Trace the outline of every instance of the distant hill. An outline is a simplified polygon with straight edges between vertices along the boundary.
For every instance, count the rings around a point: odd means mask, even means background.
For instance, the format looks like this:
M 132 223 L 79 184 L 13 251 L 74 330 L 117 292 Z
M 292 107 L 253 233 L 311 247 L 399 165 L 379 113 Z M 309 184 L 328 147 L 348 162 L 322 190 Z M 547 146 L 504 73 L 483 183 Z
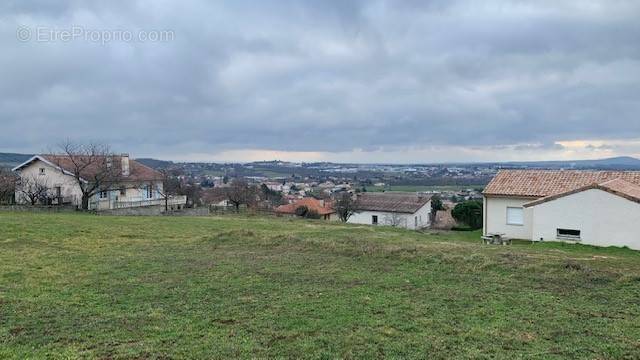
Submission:
M 12 168 L 26 161 L 34 155 L 30 154 L 7 153 L 0 153 L 0 168 Z M 135 159 L 145 165 L 156 169 L 165 167 L 172 164 L 174 162 L 147 158 Z
M 154 169 L 162 169 L 167 167 L 173 164 L 173 162 L 171 161 L 160 160 L 151 158 L 137 158 L 136 161 Z
M 640 170 L 640 159 L 626 156 L 624 157 L 618 157 L 594 160 L 551 161 L 504 162 L 486 163 L 482 163 L 485 165 L 491 165 L 503 168 L 528 168 L 551 169 L 579 169 L 610 170 Z M 33 155 L 29 154 L 9 153 L 0 153 L 0 167 L 11 168 L 16 166 L 27 160 Z M 150 158 L 138 158 L 136 160 L 145 165 L 156 169 L 160 169 L 168 167 L 174 164 L 174 162 Z M 251 165 L 263 164 L 267 164 L 277 166 L 278 162 L 258 162 Z M 474 165 L 474 163 L 456 163 L 456 165 Z
M 632 157 L 616 157 L 612 158 L 599 160 L 583 161 L 582 165 L 588 164 L 586 165 L 600 166 L 598 165 L 607 166 L 621 166 L 640 167 L 640 160 Z
M 7 153 L 0 153 L 0 167 L 12 168 L 26 161 L 33 156 L 29 154 Z
M 615 157 L 606 159 L 590 160 L 556 161 L 520 162 L 510 162 L 500 164 L 509 167 L 528 167 L 550 169 L 584 169 L 617 170 L 640 170 L 640 159 L 629 157 Z

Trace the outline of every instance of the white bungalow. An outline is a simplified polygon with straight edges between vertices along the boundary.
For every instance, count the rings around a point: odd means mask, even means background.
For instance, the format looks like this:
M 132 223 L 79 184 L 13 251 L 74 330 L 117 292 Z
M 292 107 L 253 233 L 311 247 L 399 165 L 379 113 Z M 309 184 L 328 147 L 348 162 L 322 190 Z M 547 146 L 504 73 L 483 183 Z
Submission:
M 430 225 L 431 203 L 431 196 L 427 195 L 412 193 L 390 192 L 384 193 L 363 193 L 358 195 L 356 202 L 356 211 L 348 220 L 349 223 L 393 226 L 415 230 L 428 227 Z
M 484 192 L 484 235 L 496 233 L 512 238 L 539 241 L 559 241 L 576 242 L 598 246 L 626 246 L 630 248 L 640 250 L 640 231 L 637 226 L 640 222 L 640 172 L 590 171 L 503 170 L 499 172 L 486 188 Z

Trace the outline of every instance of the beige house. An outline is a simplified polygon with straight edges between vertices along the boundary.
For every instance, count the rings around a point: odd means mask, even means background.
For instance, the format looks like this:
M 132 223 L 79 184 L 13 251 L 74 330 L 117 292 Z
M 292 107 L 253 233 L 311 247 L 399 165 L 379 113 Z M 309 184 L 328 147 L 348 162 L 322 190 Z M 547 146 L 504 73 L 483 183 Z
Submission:
M 511 238 L 537 241 L 557 241 L 576 242 L 598 246 L 624 246 L 640 250 L 640 172 L 590 171 L 503 170 L 498 173 L 484 190 L 484 235 L 499 233 Z
M 81 181 L 90 185 L 98 171 L 98 167 L 102 166 L 113 169 L 113 173 L 117 175 L 112 177 L 113 181 L 105 181 L 89 200 L 89 209 L 98 210 L 159 205 L 164 205 L 163 178 L 161 173 L 129 158 L 128 153 L 117 156 L 105 156 L 100 159 L 100 166 L 92 165 L 82 170 Z M 20 176 L 20 184 L 16 192 L 16 203 L 27 203 L 24 187 L 35 184 L 41 187 L 46 187 L 46 193 L 41 202 L 57 205 L 69 204 L 80 207 L 82 203 L 82 192 L 74 173 L 78 166 L 74 164 L 69 156 L 61 155 L 36 155 L 13 169 Z M 169 199 L 170 206 L 178 206 L 183 205 L 187 202 L 185 197 L 173 197 Z

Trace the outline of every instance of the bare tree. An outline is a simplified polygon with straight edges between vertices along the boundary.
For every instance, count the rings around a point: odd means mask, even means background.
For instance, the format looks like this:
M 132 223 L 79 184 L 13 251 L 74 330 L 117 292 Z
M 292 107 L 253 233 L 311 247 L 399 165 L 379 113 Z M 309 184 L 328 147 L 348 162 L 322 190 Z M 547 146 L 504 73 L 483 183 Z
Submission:
M 202 205 L 202 189 L 199 183 L 192 181 L 179 181 L 179 188 L 177 192 L 178 195 L 183 195 L 187 197 L 187 204 L 189 207 L 193 206 Z
M 48 188 L 46 179 L 39 177 L 40 176 L 35 174 L 30 176 L 21 178 L 19 183 L 18 190 L 22 197 L 28 201 L 31 205 L 35 205 L 39 202 L 44 202 L 48 198 L 48 194 L 49 190 Z
M 333 208 L 336 212 L 339 218 L 343 222 L 347 222 L 351 216 L 355 213 L 356 207 L 355 201 L 353 199 L 351 194 L 346 192 L 338 194 L 336 201 L 333 206 Z
M 255 203 L 257 194 L 257 190 L 255 186 L 249 185 L 247 181 L 241 178 L 238 178 L 233 180 L 230 186 L 226 188 L 227 195 L 227 199 L 235 208 L 237 213 L 241 205 L 245 205 L 249 206 Z
M 10 171 L 6 169 L 0 168 L 0 203 L 11 203 L 14 197 L 16 191 L 16 187 L 17 177 Z
M 260 185 L 260 190 L 259 194 L 261 199 L 265 200 L 271 207 L 275 207 L 284 204 L 282 192 L 270 189 L 265 183 Z
M 90 143 L 84 144 L 68 141 L 60 145 L 60 155 L 53 158 L 57 166 L 69 170 L 74 178 L 82 193 L 81 208 L 85 210 L 89 208 L 89 202 L 92 196 L 99 192 L 108 190 L 122 179 L 123 173 L 122 167 L 114 161 L 113 155 L 107 145 L 102 144 Z
M 167 212 L 169 207 L 168 204 L 169 199 L 174 195 L 177 195 L 180 191 L 180 181 L 170 170 L 166 169 L 161 169 L 157 171 L 162 174 L 162 181 L 163 185 L 162 188 L 158 188 L 156 189 L 159 195 L 163 198 L 164 202 L 165 212 Z

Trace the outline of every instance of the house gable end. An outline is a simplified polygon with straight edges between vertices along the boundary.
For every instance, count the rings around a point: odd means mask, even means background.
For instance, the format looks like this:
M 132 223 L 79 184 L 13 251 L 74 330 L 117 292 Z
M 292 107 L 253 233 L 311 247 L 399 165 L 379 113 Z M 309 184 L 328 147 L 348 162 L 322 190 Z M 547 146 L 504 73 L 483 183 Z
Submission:
M 74 177 L 75 175 L 71 172 L 70 172 L 51 162 L 45 158 L 38 155 L 36 155 L 31 158 L 23 163 L 17 166 L 12 169 L 13 172 L 18 172 L 24 169 L 33 165 L 39 161 L 61 172 L 66 175 Z M 82 179 L 83 181 L 87 180 Z

